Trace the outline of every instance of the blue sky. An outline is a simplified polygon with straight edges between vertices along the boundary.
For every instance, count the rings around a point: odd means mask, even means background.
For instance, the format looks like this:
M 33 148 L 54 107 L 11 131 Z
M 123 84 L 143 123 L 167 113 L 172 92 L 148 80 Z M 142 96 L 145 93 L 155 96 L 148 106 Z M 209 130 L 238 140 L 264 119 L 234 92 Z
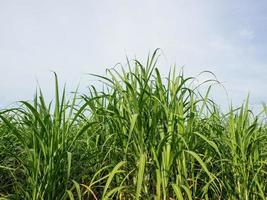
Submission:
M 114 66 L 118 62 L 125 63 L 125 57 L 145 59 L 148 53 L 159 47 L 163 53 L 159 65 L 160 69 L 164 74 L 168 71 L 171 65 L 175 64 L 179 67 L 183 66 L 186 74 L 196 76 L 200 71 L 209 70 L 214 72 L 227 89 L 229 97 L 235 104 L 241 103 L 246 96 L 250 92 L 252 106 L 256 106 L 267 101 L 266 85 L 267 81 L 267 0 L 252 1 L 244 0 L 225 0 L 221 1 L 207 0 L 178 0 L 174 1 L 140 0 L 131 1 L 123 0 L 108 0 L 104 1 L 82 0 L 60 0 L 54 1 L 22 0 L 0 0 L 0 7 L 0 107 L 4 107 L 18 100 L 32 98 L 38 81 L 47 96 L 51 99 L 53 91 L 53 77 L 51 71 L 56 71 L 62 83 L 66 82 L 70 92 L 81 81 L 81 91 L 85 88 L 86 84 L 90 84 L 90 78 L 84 73 L 93 73 L 104 74 L 105 68 Z M 222 104 L 229 103 L 222 89 L 216 89 L 213 96 Z

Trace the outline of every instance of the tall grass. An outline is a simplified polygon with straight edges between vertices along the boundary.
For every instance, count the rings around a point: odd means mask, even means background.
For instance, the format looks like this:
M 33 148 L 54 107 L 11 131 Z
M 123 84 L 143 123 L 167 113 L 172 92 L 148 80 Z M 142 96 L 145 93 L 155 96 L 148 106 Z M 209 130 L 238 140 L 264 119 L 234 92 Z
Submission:
M 21 101 L 21 107 L 3 111 L 0 117 L 6 126 L 8 134 L 16 137 L 19 143 L 20 152 L 20 156 L 13 155 L 18 163 L 17 169 L 21 175 L 15 179 L 20 178 L 20 180 L 16 180 L 15 188 L 16 196 L 21 195 L 27 199 L 61 199 L 67 188 L 67 183 L 69 179 L 71 167 L 71 146 L 80 134 L 84 132 L 89 125 L 86 123 L 80 127 L 79 120 L 79 114 L 83 108 L 79 108 L 74 115 L 76 97 L 74 96 L 72 102 L 65 102 L 65 89 L 60 99 L 58 88 L 58 82 L 55 74 L 55 94 L 54 111 L 52 111 L 52 103 L 46 104 L 41 91 L 36 95 L 33 104 L 25 101 Z M 13 151 L 13 147 L 5 151 Z
M 10 199 L 150 199 L 265 199 L 267 195 L 266 181 L 267 157 L 266 145 L 267 141 L 267 131 L 266 126 L 267 108 L 263 104 L 263 111 L 260 116 L 255 116 L 249 107 L 249 100 L 237 108 L 230 107 L 228 113 L 222 113 L 217 105 L 209 97 L 212 86 L 207 85 L 206 93 L 200 93 L 197 86 L 193 86 L 194 78 L 184 76 L 181 70 L 178 74 L 173 68 L 165 79 L 156 67 L 158 56 L 157 50 L 148 59 L 144 65 L 137 60 L 131 62 L 127 59 L 127 66 L 117 69 L 108 69 L 106 76 L 92 75 L 98 78 L 104 85 L 104 90 L 97 90 L 94 86 L 90 86 L 87 93 L 78 96 L 76 91 L 70 100 L 66 101 L 65 88 L 60 95 L 57 78 L 55 74 L 55 100 L 47 105 L 41 92 L 37 93 L 33 103 L 22 101 L 18 108 L 6 109 L 0 113 L 0 150 L 0 178 L 0 197 Z

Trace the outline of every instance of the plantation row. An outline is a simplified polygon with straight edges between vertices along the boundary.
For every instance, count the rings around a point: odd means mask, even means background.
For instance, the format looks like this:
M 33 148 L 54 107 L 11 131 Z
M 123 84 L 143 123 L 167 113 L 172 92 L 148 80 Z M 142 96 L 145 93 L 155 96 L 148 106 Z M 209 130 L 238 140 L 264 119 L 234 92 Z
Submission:
M 190 86 L 195 79 L 184 77 L 182 73 L 170 72 L 168 78 L 162 78 L 160 73 L 156 67 L 157 59 L 157 51 L 149 58 L 144 66 L 137 60 L 120 71 L 113 70 L 107 70 L 107 76 L 103 77 L 96 75 L 105 85 L 104 89 L 100 91 L 91 85 L 86 94 L 79 95 L 76 91 L 69 100 L 64 90 L 59 92 L 57 76 L 55 74 L 55 96 L 53 102 L 48 104 L 40 90 L 36 95 L 33 102 L 20 101 L 18 108 L 5 109 L 0 112 L 0 199 L 60 200 L 65 199 L 153 199 L 157 200 L 184 199 L 237 199 L 241 200 L 256 199 L 267 199 L 267 128 L 266 123 L 267 107 L 263 106 L 261 116 L 256 116 L 250 111 L 248 100 L 238 108 L 229 108 L 228 113 L 222 113 L 219 108 L 209 97 L 210 86 L 205 94 L 200 94 L 197 87 Z

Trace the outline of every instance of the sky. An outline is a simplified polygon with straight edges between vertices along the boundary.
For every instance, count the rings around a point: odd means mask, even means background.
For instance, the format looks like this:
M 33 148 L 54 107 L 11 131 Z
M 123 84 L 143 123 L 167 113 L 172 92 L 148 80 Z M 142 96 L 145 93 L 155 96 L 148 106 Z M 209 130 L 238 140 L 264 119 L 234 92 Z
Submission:
M 175 63 L 179 70 L 182 66 L 186 75 L 196 76 L 201 72 L 207 70 L 212 71 L 227 90 L 228 97 L 223 89 L 214 89 L 213 97 L 221 104 L 237 104 L 242 103 L 249 92 L 251 105 L 256 107 L 267 101 L 267 94 L 266 90 L 267 80 L 267 0 L 253 0 L 167 0 L 163 1 L 155 0 L 97 0 L 55 0 L 51 1 L 27 0 L 0 0 L 0 108 L 8 106 L 19 100 L 32 100 L 38 83 L 48 98 L 53 98 L 53 75 L 51 71 L 57 72 L 61 83 L 66 83 L 68 91 L 72 91 L 80 82 L 80 90 L 85 91 L 86 86 L 92 83 L 92 78 L 87 73 L 105 74 L 105 69 L 112 67 L 117 63 L 125 63 L 126 54 L 130 59 L 139 58 L 144 61 L 148 54 L 158 47 L 162 50 L 158 69 L 165 75 Z

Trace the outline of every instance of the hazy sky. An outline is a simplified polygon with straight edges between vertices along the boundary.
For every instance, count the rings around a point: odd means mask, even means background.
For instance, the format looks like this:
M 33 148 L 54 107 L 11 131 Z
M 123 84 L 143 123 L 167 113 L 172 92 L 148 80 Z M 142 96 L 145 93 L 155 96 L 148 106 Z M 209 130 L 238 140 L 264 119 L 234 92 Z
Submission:
M 236 103 L 241 102 L 250 91 L 252 105 L 258 105 L 263 101 L 267 102 L 267 0 L 252 1 L 246 0 L 178 0 L 174 1 L 140 0 L 103 0 L 55 0 L 51 1 L 25 0 L 0 0 L 0 107 L 6 106 L 15 101 L 23 99 L 32 99 L 38 81 L 46 94 L 51 98 L 53 90 L 53 76 L 51 71 L 56 71 L 62 83 L 66 82 L 70 92 L 82 79 L 81 90 L 89 83 L 89 77 L 83 74 L 88 73 L 95 73 L 104 74 L 104 69 L 112 66 L 119 62 L 125 63 L 125 54 L 130 58 L 136 57 L 144 60 L 148 53 L 158 47 L 162 49 L 163 55 L 160 61 L 160 68 L 163 73 L 167 72 L 172 64 L 183 66 L 186 73 L 194 76 L 204 70 L 210 70 L 214 72 L 219 80 L 223 82 L 229 93 L 230 98 Z M 222 103 L 225 96 L 224 92 L 216 92 L 217 97 Z

